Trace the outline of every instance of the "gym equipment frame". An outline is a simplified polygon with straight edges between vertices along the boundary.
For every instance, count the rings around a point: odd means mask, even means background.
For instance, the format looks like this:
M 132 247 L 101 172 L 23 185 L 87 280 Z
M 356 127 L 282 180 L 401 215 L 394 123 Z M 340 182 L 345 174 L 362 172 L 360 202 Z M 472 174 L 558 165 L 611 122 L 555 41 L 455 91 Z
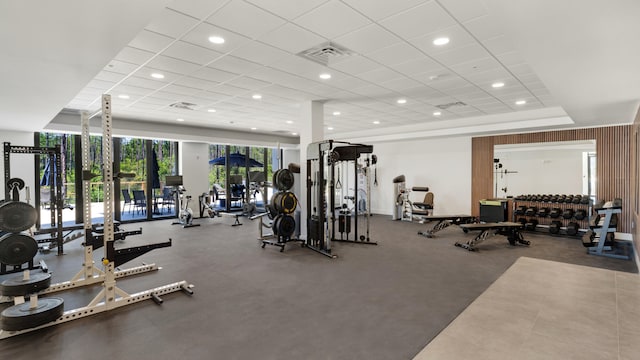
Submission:
M 530 245 L 530 241 L 525 240 L 520 232 L 522 225 L 521 223 L 509 222 L 499 222 L 497 223 L 487 223 L 465 224 L 461 224 L 460 226 L 466 234 L 470 230 L 481 230 L 480 234 L 465 243 L 456 242 L 455 246 L 464 248 L 470 251 L 476 251 L 476 245 L 477 245 L 492 235 L 506 235 L 510 245 L 515 245 L 519 243 L 525 245 Z
M 6 338 L 43 328 L 111 310 L 145 300 L 151 299 L 158 304 L 162 303 L 161 295 L 181 291 L 193 295 L 193 286 L 185 281 L 181 281 L 132 294 L 127 293 L 116 286 L 116 278 L 156 269 L 155 265 L 143 267 L 142 269 L 131 269 L 117 274 L 115 269 L 117 260 L 114 246 L 113 193 L 112 150 L 111 121 L 111 96 L 105 93 L 102 97 L 103 160 L 104 198 L 104 242 L 105 254 L 102 261 L 105 268 L 103 273 L 88 264 L 93 264 L 92 251 L 92 246 L 86 246 L 84 267 L 75 277 L 85 277 L 78 280 L 60 284 L 57 291 L 102 281 L 102 289 L 87 306 L 63 312 L 57 319 L 31 327 L 14 330 L 8 330 L 0 329 L 0 339 Z M 89 170 L 89 150 L 88 143 L 89 135 L 88 116 L 85 112 L 82 117 L 83 149 L 82 153 L 83 169 L 83 183 L 85 234 L 89 237 L 91 233 L 90 214 L 90 194 L 88 190 L 92 176 Z M 29 312 L 33 311 L 35 315 L 43 315 L 37 313 L 38 306 L 38 294 L 31 294 L 29 301 L 29 310 L 21 321 L 25 324 L 35 323 L 29 319 Z M 25 301 L 23 296 L 16 296 L 14 300 L 14 306 L 8 308 L 3 311 L 3 320 L 6 311 L 15 307 L 24 307 Z M 56 308 L 51 310 L 61 309 L 62 305 L 55 302 L 59 298 L 44 298 L 44 307 L 53 302 Z M 142 253 L 151 250 L 143 247 L 127 251 L 130 257 L 132 253 Z M 24 276 L 28 278 L 28 271 Z
M 593 255 L 629 260 L 631 255 L 624 255 L 615 253 L 615 236 L 617 221 L 616 217 L 622 212 L 621 200 L 617 199 L 613 201 L 605 203 L 601 208 L 595 208 L 597 216 L 594 220 L 594 224 L 590 225 L 591 230 L 583 236 L 583 244 L 587 249 L 587 253 Z
M 332 241 L 338 241 L 362 244 L 377 245 L 377 242 L 372 242 L 369 237 L 370 199 L 366 203 L 366 211 L 363 217 L 366 228 L 366 233 L 359 236 L 359 227 L 358 220 L 360 216 L 357 209 L 359 203 L 358 178 L 358 168 L 365 172 L 367 191 L 367 198 L 370 198 L 370 167 L 377 162 L 375 155 L 368 155 L 373 153 L 373 145 L 354 144 L 329 140 L 309 144 L 307 148 L 307 209 L 308 219 L 306 247 L 330 257 L 336 257 L 332 252 Z M 336 170 L 342 163 L 346 164 L 347 173 L 343 173 L 345 182 L 352 178 L 353 184 L 353 195 L 341 196 L 340 201 L 352 200 L 356 208 L 353 212 L 344 205 L 336 208 L 336 195 L 341 194 L 340 177 L 336 178 Z M 365 155 L 363 164 L 359 162 L 361 155 Z M 336 238 L 336 233 L 340 233 L 340 238 Z M 353 218 L 353 231 L 350 223 Z M 347 185 L 347 191 L 352 190 Z M 354 237 L 349 237 L 352 232 Z
M 63 247 L 63 229 L 62 210 L 64 206 L 64 200 L 62 197 L 62 173 L 58 170 L 62 168 L 62 163 L 61 148 L 59 144 L 53 147 L 15 146 L 8 142 L 4 142 L 4 170 L 5 192 L 5 199 L 11 199 L 11 190 L 8 186 L 11 179 L 10 154 L 22 154 L 45 155 L 49 157 L 49 161 L 55 166 L 55 180 L 53 179 L 54 171 L 49 172 L 50 179 L 50 183 L 56 183 L 55 190 L 51 194 L 51 204 L 56 205 L 51 207 L 51 226 L 55 225 L 55 229 L 51 230 L 51 240 L 55 239 L 57 246 L 57 254 L 62 256 L 64 252 Z M 22 271 L 22 268 L 13 268 L 9 273 Z M 0 274 L 8 273 L 2 270 Z
M 468 224 L 477 222 L 477 218 L 473 216 L 469 215 L 440 215 L 436 216 L 428 216 L 424 217 L 424 221 L 437 221 L 436 225 L 435 225 L 430 229 L 418 232 L 418 234 L 429 238 L 433 237 L 435 233 L 448 227 L 454 225 Z

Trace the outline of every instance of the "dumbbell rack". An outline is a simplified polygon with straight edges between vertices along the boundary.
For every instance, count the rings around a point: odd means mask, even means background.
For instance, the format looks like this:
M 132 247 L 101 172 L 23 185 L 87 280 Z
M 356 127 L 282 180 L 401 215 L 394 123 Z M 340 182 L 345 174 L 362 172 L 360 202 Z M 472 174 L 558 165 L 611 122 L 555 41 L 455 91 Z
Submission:
M 562 231 L 554 235 L 577 237 L 588 230 L 589 226 L 589 219 L 591 212 L 591 206 L 587 204 L 561 203 L 538 201 L 514 200 L 513 203 L 513 221 L 516 222 L 523 217 L 529 221 L 534 219 L 538 221 L 535 231 L 539 231 L 541 228 L 547 230 L 553 221 L 560 221 L 562 224 L 561 229 Z M 557 218 L 553 218 L 548 215 L 544 217 L 537 216 L 537 213 L 532 216 L 522 215 L 518 215 L 514 212 L 519 206 L 532 207 L 539 209 L 543 207 L 548 207 L 549 209 L 558 208 L 563 212 L 568 209 L 578 210 L 582 210 L 586 211 L 587 217 L 581 220 L 578 220 L 574 218 L 566 219 L 561 216 Z M 571 222 L 576 222 L 578 225 L 578 233 L 575 235 L 570 235 L 566 233 L 567 225 Z

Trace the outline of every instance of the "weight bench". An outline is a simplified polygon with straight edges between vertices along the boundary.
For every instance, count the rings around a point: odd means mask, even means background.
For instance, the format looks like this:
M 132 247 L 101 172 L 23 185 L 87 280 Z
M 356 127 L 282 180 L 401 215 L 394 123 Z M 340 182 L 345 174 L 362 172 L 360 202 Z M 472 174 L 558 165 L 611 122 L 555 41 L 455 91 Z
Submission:
M 464 248 L 470 251 L 474 251 L 476 250 L 475 246 L 492 235 L 506 235 L 510 245 L 522 244 L 526 245 L 530 245 L 530 241 L 525 240 L 520 232 L 523 225 L 521 223 L 511 222 L 495 222 L 493 223 L 460 224 L 460 226 L 463 230 L 466 233 L 473 230 L 481 230 L 480 234 L 465 243 L 456 242 L 455 246 Z
M 429 238 L 432 238 L 435 233 L 452 225 L 457 225 L 473 223 L 477 221 L 476 217 L 468 215 L 441 215 L 439 216 L 428 216 L 424 217 L 424 220 L 431 221 L 437 221 L 436 225 L 431 228 L 431 229 L 423 231 L 419 231 L 418 234 Z

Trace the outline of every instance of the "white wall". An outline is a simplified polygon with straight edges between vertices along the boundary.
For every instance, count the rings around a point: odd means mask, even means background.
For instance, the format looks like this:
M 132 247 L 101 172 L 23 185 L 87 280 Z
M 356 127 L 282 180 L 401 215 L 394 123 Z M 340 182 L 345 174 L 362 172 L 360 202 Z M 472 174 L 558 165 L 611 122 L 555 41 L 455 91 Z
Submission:
M 31 200 L 31 205 L 35 200 L 34 195 L 35 184 L 34 165 L 34 155 L 28 154 L 10 154 L 10 174 L 11 178 L 20 178 L 25 181 L 25 185 L 29 187 Z M 0 133 L 0 141 L 3 145 L 6 142 L 10 142 L 14 146 L 34 146 L 34 134 L 31 132 L 18 132 L 3 130 Z M 0 169 L 2 172 L 2 176 L 0 176 L 0 199 L 4 199 L 4 191 L 5 187 L 4 176 L 4 161 L 0 161 Z M 26 196 L 24 189 L 20 194 L 20 199 L 24 201 Z
M 371 208 L 373 213 L 391 215 L 395 204 L 392 181 L 394 177 L 404 174 L 406 178 L 408 188 L 415 186 L 427 186 L 434 194 L 434 214 L 438 215 L 457 214 L 470 214 L 471 210 L 470 200 L 471 196 L 471 137 L 448 137 L 445 138 L 376 143 L 371 143 L 378 158 L 377 169 L 378 186 L 372 186 L 372 203 Z M 413 192 L 410 199 L 421 201 L 425 193 Z
M 577 149 L 549 150 L 537 149 L 533 151 L 517 151 L 495 152 L 495 156 L 504 167 L 499 170 L 517 171 L 517 173 L 507 174 L 498 174 L 497 178 L 498 190 L 498 196 L 502 197 L 505 193 L 500 190 L 504 187 L 508 187 L 506 195 L 514 196 L 522 194 L 581 194 L 583 190 L 583 150 Z
M 183 175 L 183 184 L 186 190 L 185 197 L 190 194 L 192 197 L 189 207 L 194 211 L 194 216 L 198 216 L 199 212 L 198 196 L 204 192 L 209 193 L 209 183 L 208 179 L 209 169 L 208 159 L 209 149 L 209 144 L 205 143 L 179 142 L 179 149 L 180 158 L 179 167 L 179 175 Z

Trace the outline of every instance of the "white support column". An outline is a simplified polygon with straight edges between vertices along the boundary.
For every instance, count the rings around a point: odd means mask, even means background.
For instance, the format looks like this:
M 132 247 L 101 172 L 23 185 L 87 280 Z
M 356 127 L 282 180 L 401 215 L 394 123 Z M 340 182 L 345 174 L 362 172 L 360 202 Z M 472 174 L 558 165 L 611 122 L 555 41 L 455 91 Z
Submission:
M 307 170 L 306 159 L 307 147 L 310 143 L 320 141 L 324 139 L 324 101 L 309 101 L 301 104 L 300 131 L 300 164 L 301 168 L 300 185 L 300 197 L 299 201 L 301 208 L 301 238 L 306 240 L 307 228 L 307 181 L 306 176 Z M 285 168 L 288 165 L 284 164 Z

